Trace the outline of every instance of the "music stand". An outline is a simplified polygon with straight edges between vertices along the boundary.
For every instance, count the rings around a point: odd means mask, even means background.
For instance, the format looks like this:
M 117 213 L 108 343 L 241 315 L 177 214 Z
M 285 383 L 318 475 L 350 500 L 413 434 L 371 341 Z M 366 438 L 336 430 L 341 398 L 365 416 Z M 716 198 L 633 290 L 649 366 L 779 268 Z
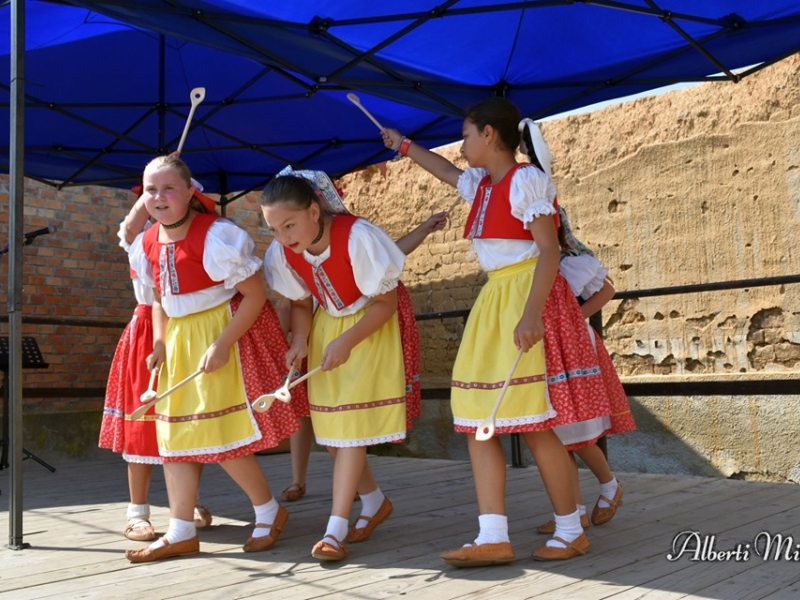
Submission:
M 8 467 L 9 409 L 8 387 L 7 385 L 10 353 L 8 337 L 0 336 L 0 369 L 3 373 L 2 393 L 3 401 L 3 427 L 2 454 L 0 458 L 0 470 Z M 49 364 L 44 361 L 36 341 L 33 337 L 22 337 L 22 369 L 29 369 L 47 368 Z M 31 458 L 52 472 L 56 469 L 23 447 L 24 460 Z

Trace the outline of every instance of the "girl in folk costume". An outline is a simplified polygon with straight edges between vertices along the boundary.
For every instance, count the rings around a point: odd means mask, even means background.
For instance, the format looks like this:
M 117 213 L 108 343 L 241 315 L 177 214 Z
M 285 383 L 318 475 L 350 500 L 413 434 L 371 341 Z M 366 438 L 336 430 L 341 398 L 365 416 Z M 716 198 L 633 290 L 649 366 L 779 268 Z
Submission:
M 591 515 L 591 523 L 595 525 L 605 524 L 613 518 L 622 501 L 623 489 L 612 473 L 605 455 L 596 443 L 601 436 L 625 433 L 635 429 L 635 424 L 626 395 L 615 369 L 601 338 L 587 322 L 587 328 L 596 352 L 610 402 L 611 413 L 591 420 L 554 428 L 575 463 L 574 454 L 578 455 L 597 478 L 600 487 L 599 496 Z M 583 316 L 587 319 L 598 311 L 613 298 L 615 291 L 607 277 L 608 271 L 594 256 L 592 252 L 573 235 L 564 208 L 559 206 L 560 225 L 558 234 L 562 252 L 560 268 L 562 274 L 580 303 Z M 576 463 L 571 473 L 573 490 L 578 504 L 582 528 L 588 529 L 590 522 L 581 494 Z M 552 534 L 556 523 L 551 520 L 536 528 L 540 533 Z M 530 122 L 532 139 L 541 135 L 536 125 Z M 542 160 L 543 169 L 549 174 L 550 166 L 546 160 Z
M 129 539 L 136 541 L 152 541 L 157 536 L 150 521 L 149 488 L 153 467 L 162 463 L 158 450 L 153 409 L 141 420 L 130 420 L 129 415 L 141 404 L 140 397 L 148 388 L 150 376 L 145 361 L 153 348 L 152 318 L 153 290 L 147 286 L 131 267 L 130 272 L 137 305 L 132 319 L 126 326 L 117 345 L 109 374 L 98 446 L 120 453 L 128 465 L 128 482 L 130 501 L 127 510 L 127 524 L 123 534 Z M 149 216 L 144 206 L 143 198 L 139 197 L 130 212 L 121 223 L 118 235 L 121 247 L 127 251 L 134 240 L 148 225 Z M 198 503 L 194 509 L 194 526 L 201 528 L 209 526 L 213 518 L 206 507 Z
M 174 556 L 199 552 L 199 542 L 191 516 L 202 463 L 219 463 L 245 492 L 255 508 L 255 528 L 243 547 L 246 552 L 266 550 L 275 544 L 289 517 L 275 499 L 253 453 L 274 446 L 298 428 L 292 407 L 278 401 L 267 412 L 254 414 L 249 402 L 281 385 L 285 371 L 282 362 L 288 348 L 273 307 L 268 302 L 260 261 L 251 254 L 255 244 L 245 231 L 214 214 L 214 201 L 195 192 L 187 166 L 174 155 L 152 160 L 144 170 L 144 202 L 148 212 L 159 224 L 149 229 L 130 250 L 131 264 L 148 285 L 155 288 L 153 311 L 153 352 L 148 358 L 148 368 L 161 368 L 160 392 L 188 378 L 188 382 L 156 405 L 156 423 L 159 452 L 163 459 L 170 507 L 170 523 L 166 535 L 145 549 L 125 553 L 131 562 L 148 562 Z M 297 388 L 292 400 L 305 401 L 303 388 Z M 197 368 L 201 374 L 194 378 L 187 377 Z
M 507 563 L 514 560 L 505 511 L 505 457 L 498 437 L 479 442 L 474 436 L 479 424 L 489 414 L 516 358 L 520 358 L 496 418 L 496 433 L 521 433 L 534 456 L 555 512 L 555 536 L 532 554 L 538 560 L 565 560 L 586 552 L 590 545 L 582 529 L 569 477 L 570 457 L 552 427 L 602 416 L 604 402 L 588 402 L 584 399 L 606 396 L 596 359 L 577 301 L 558 271 L 559 260 L 556 191 L 552 180 L 537 166 L 516 163 L 515 151 L 520 141 L 518 109 L 503 98 L 489 98 L 469 110 L 463 125 L 462 152 L 471 168 L 463 171 L 442 157 L 412 142 L 393 129 L 383 131 L 384 145 L 406 155 L 446 183 L 452 184 L 472 207 L 464 232 L 489 276 L 471 311 L 453 369 L 452 404 L 456 431 L 466 433 L 479 506 L 479 533 L 474 542 L 440 555 L 448 565 L 471 567 Z
M 421 415 L 421 398 L 419 340 L 419 335 L 411 298 L 403 282 L 398 281 L 398 315 L 404 351 L 404 363 L 406 376 L 407 428 L 410 432 L 414 420 Z M 395 242 L 402 252 L 407 256 L 417 249 L 432 232 L 441 230 L 446 226 L 448 219 L 447 212 L 440 212 L 432 215 L 417 227 L 400 238 Z
M 419 337 L 416 321 L 410 296 L 402 281 L 398 281 L 398 318 L 404 350 L 403 355 L 406 380 L 406 406 L 407 428 L 410 432 L 413 420 L 419 417 L 421 408 Z M 300 420 L 299 429 L 291 438 L 292 483 L 282 492 L 280 499 L 291 502 L 299 500 L 306 494 L 306 474 L 314 433 L 309 416 Z M 341 199 L 341 191 L 322 171 L 296 171 L 287 166 L 279 175 L 293 174 L 308 179 L 318 192 L 318 197 L 325 211 L 332 213 L 349 214 Z M 395 241 L 405 255 L 409 255 L 433 232 L 443 229 L 447 222 L 447 212 L 441 212 L 433 215 L 413 230 Z M 291 304 L 287 301 L 278 303 L 278 311 L 284 330 L 288 332 Z M 373 517 L 371 523 L 365 539 L 378 523 Z
M 278 293 L 291 300 L 291 346 L 285 361 L 290 365 L 308 355 L 308 367 L 322 366 L 322 371 L 309 380 L 308 389 L 312 423 L 318 444 L 326 446 L 334 457 L 333 505 L 325 535 L 312 549 L 312 557 L 335 562 L 348 556 L 346 541 L 363 541 L 393 510 L 368 469 L 365 447 L 383 442 L 401 442 L 406 437 L 406 381 L 401 333 L 397 315 L 397 289 L 405 256 L 385 232 L 365 220 L 341 212 L 334 214 L 322 207 L 320 196 L 325 197 L 325 190 L 313 184 L 301 174 L 278 176 L 266 186 L 262 199 L 262 212 L 278 243 L 269 245 L 265 260 L 268 282 Z M 348 533 L 348 518 L 356 491 L 362 500 L 362 514 Z

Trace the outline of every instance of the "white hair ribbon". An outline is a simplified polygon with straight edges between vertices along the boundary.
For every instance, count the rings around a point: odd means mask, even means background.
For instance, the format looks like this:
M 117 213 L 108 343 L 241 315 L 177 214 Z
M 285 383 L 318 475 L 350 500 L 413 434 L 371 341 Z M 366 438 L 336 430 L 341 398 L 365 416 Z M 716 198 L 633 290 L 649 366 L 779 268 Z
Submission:
M 521 134 L 527 125 L 533 145 L 533 152 L 540 163 L 545 173 L 551 177 L 551 171 L 552 155 L 548 145 L 543 136 L 537 124 L 529 118 L 525 118 L 520 121 L 518 128 Z M 523 152 L 528 154 L 527 146 L 523 140 L 520 145 Z

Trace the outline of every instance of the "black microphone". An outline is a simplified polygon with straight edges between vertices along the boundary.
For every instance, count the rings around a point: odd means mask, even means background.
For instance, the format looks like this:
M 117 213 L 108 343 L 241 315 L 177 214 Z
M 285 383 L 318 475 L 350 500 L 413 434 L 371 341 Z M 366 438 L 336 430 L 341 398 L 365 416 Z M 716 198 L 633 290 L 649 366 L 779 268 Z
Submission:
M 49 225 L 49 226 L 30 232 L 23 234 L 23 237 L 26 242 L 35 238 L 42 235 L 51 234 L 56 232 L 56 227 Z

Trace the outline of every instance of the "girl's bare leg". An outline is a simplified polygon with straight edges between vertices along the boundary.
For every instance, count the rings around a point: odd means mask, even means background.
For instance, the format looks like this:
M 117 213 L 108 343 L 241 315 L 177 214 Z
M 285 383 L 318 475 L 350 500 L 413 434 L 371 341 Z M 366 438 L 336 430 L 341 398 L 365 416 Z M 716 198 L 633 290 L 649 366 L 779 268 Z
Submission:
M 606 458 L 601 449 L 595 444 L 575 451 L 581 459 L 597 478 L 599 483 L 603 484 L 611 481 L 613 476 Z
M 473 435 L 467 435 L 469 453 L 479 510 L 479 514 L 489 514 L 506 515 L 505 501 L 506 461 L 499 437 L 495 437 L 485 441 L 477 441 Z
M 128 463 L 128 480 L 130 499 L 130 503 L 139 505 L 147 504 L 151 477 L 153 466 L 152 464 Z
M 310 454 L 313 443 L 313 429 L 310 417 L 304 417 L 298 420 L 299 429 L 290 437 L 290 444 L 292 475 L 292 485 L 304 490 L 307 482 L 307 472 Z
M 247 495 L 253 505 L 256 506 L 268 503 L 273 497 L 265 476 L 255 456 L 254 454 L 233 459 L 220 463 L 222 467 L 235 482 Z
M 527 433 L 522 434 L 535 460 L 556 515 L 567 515 L 576 511 L 576 502 L 573 490 L 572 474 L 575 470 L 574 464 L 571 460 L 568 453 L 554 431 L 550 430 Z

